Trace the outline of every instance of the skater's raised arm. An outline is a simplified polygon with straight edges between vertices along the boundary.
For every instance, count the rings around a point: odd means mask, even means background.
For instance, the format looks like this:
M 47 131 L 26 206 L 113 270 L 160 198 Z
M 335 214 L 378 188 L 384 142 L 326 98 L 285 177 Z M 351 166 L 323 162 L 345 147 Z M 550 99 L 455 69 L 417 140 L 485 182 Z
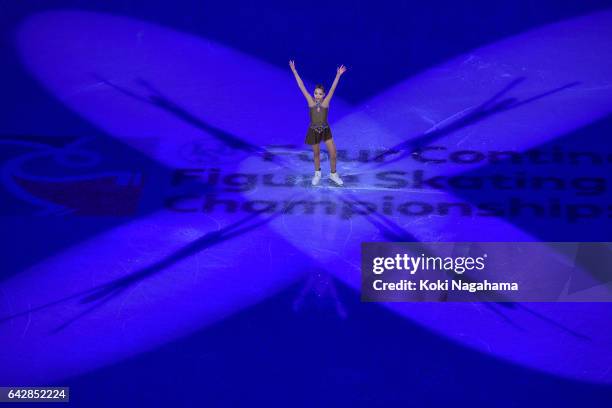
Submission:
M 313 99 L 306 89 L 302 80 L 297 72 L 296 68 L 295 67 L 295 63 L 292 59 L 291 61 L 290 59 L 289 64 L 301 91 L 305 97 L 308 103 L 308 106 L 314 106 L 315 104 L 314 100 Z
M 333 95 L 339 81 L 340 77 L 347 69 L 344 65 L 342 65 L 337 69 L 337 73 L 329 92 L 322 102 L 322 106 L 326 107 L 329 106 L 329 103 Z

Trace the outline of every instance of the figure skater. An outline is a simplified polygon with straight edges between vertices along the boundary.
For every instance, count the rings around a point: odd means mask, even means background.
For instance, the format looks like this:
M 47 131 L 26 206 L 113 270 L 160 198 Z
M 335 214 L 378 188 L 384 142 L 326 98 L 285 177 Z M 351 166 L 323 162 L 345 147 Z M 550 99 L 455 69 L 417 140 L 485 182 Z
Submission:
M 304 84 L 296 70 L 294 61 L 290 59 L 289 64 L 301 91 L 307 100 L 309 109 L 310 118 L 310 122 L 306 137 L 305 143 L 312 146 L 314 157 L 315 174 L 312 180 L 312 185 L 317 186 L 321 178 L 320 157 L 320 142 L 324 141 L 327 147 L 329 153 L 331 172 L 329 178 L 338 185 L 343 185 L 343 181 L 336 172 L 336 148 L 332 136 L 331 130 L 327 121 L 329 104 L 341 76 L 347 69 L 343 64 L 337 69 L 337 73 L 330 90 L 326 97 L 324 87 L 320 84 L 316 85 L 314 92 L 314 100 L 305 88 Z

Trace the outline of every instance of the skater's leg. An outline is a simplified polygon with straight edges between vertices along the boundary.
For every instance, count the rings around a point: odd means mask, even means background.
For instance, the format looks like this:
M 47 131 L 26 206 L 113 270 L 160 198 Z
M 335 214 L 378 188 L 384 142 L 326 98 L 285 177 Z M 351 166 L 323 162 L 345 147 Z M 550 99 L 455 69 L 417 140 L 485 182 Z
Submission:
M 337 155 L 336 148 L 334 143 L 333 138 L 331 138 L 325 141 L 329 154 L 331 173 L 335 173 L 336 171 L 336 161 Z
M 312 185 L 314 186 L 318 185 L 321 178 L 320 163 L 320 146 L 318 143 L 314 145 L 312 145 L 314 156 L 314 160 L 315 170 L 314 175 L 312 181 Z
M 314 161 L 315 171 L 319 171 L 320 169 L 320 146 L 317 142 L 317 144 L 313 145 L 312 146 L 314 157 Z
M 330 161 L 330 165 L 331 169 L 330 179 L 338 185 L 343 185 L 343 181 L 339 176 L 336 171 L 336 162 L 337 154 L 335 144 L 332 138 L 326 141 L 326 145 L 328 149 Z

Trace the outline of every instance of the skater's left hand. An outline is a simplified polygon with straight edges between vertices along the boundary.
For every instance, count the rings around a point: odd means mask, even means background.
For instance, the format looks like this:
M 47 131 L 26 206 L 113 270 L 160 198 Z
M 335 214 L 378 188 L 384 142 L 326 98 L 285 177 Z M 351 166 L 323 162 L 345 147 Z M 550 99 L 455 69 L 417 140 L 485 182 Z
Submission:
M 343 65 L 341 65 L 341 66 L 337 68 L 337 76 L 341 76 L 345 71 L 346 73 L 347 68 Z

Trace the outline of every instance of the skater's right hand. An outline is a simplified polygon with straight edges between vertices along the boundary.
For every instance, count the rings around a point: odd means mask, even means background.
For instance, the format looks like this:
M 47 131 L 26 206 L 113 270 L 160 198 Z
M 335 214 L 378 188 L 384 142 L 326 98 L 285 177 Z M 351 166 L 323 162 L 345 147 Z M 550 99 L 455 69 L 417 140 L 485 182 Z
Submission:
M 290 60 L 289 63 L 289 65 L 292 71 L 295 71 L 296 70 L 295 65 L 295 64 L 294 60 Z

